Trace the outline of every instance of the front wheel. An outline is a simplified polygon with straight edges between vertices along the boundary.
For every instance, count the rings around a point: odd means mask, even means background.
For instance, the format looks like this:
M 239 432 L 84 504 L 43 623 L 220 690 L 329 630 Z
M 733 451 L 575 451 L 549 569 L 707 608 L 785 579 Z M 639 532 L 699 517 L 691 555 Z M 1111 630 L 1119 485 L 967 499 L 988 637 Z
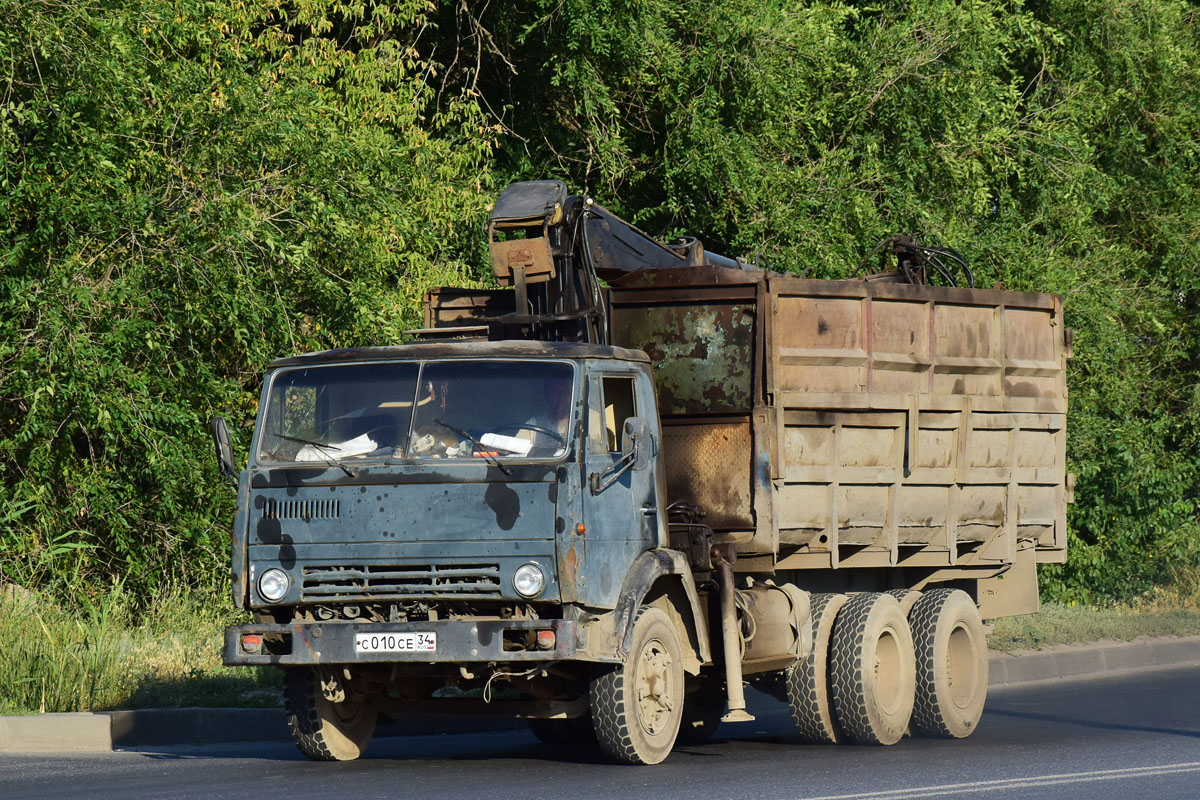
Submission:
M 656 764 L 666 759 L 675 744 L 682 716 L 684 701 L 684 680 L 681 649 L 675 628 L 664 611 L 652 607 L 643 607 L 635 619 L 632 646 L 624 664 L 597 668 L 590 684 L 590 704 L 597 741 L 604 752 L 618 761 L 633 764 Z
M 344 761 L 358 759 L 374 735 L 378 715 L 377 706 L 367 697 L 347 690 L 342 682 L 314 668 L 294 668 L 286 671 L 284 685 L 284 705 L 290 732 L 298 748 L 309 759 L 327 761 Z

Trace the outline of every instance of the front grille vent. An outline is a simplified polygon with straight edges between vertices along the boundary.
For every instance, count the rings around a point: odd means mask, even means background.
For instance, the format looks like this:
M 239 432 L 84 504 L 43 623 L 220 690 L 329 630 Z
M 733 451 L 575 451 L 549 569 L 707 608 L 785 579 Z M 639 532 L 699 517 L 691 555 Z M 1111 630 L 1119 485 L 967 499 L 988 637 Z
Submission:
M 262 518 L 275 520 L 295 519 L 307 521 L 313 519 L 332 519 L 340 516 L 340 500 L 282 500 L 268 499 L 262 509 Z
M 355 600 L 382 600 L 427 597 L 478 598 L 501 596 L 499 564 L 431 564 L 427 565 L 346 565 L 308 566 L 303 569 L 302 596 L 308 601 Z

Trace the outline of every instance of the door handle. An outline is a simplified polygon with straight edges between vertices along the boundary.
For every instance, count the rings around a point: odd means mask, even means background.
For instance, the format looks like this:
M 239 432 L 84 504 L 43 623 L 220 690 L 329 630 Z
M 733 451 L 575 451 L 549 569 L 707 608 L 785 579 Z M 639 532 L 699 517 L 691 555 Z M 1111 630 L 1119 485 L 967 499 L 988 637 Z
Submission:
M 657 514 L 657 507 L 646 506 L 641 508 L 641 512 L 643 516 L 652 516 Z

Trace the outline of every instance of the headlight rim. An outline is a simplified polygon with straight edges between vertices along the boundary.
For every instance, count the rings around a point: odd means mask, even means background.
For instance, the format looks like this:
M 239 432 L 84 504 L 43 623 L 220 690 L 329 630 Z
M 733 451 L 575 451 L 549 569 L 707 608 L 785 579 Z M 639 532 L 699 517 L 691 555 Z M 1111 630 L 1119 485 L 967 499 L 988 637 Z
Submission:
M 278 602 L 286 597 L 291 588 L 291 579 L 287 572 L 277 567 L 274 567 L 263 571 L 258 580 L 258 592 L 263 599 L 269 602 Z M 277 575 L 282 577 L 282 590 L 277 595 L 270 593 L 265 589 L 264 584 L 268 577 Z
M 542 565 L 535 561 L 529 561 L 520 566 L 513 572 L 512 583 L 514 591 L 521 597 L 525 599 L 533 599 L 543 594 L 547 586 L 546 572 Z M 526 568 L 530 568 L 536 572 L 537 578 L 537 583 L 536 587 L 533 591 L 528 593 L 522 590 L 520 582 L 520 577 Z

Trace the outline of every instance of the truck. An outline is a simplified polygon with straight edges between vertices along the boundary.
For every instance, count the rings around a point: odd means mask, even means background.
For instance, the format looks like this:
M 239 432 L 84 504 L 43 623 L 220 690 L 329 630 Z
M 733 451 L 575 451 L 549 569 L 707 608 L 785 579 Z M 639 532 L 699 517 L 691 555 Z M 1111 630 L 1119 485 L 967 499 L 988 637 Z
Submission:
M 744 690 L 751 685 L 788 704 L 801 742 L 891 745 L 907 735 L 962 738 L 976 729 L 988 687 L 985 621 L 1038 609 L 1037 564 L 1064 562 L 1073 482 L 1065 467 L 1066 369 L 1072 339 L 1057 295 L 955 286 L 945 251 L 896 238 L 897 271 L 848 280 L 808 280 L 709 252 L 694 238 L 663 244 L 557 180 L 515 183 L 499 195 L 488 220 L 494 289 L 440 288 L 426 294 L 424 326 L 405 344 L 332 350 L 280 358 L 266 372 L 246 469 L 237 469 L 225 420 L 210 422 L 219 464 L 238 492 L 232 535 L 232 600 L 253 619 L 224 632 L 224 663 L 279 667 L 289 728 L 299 749 L 312 760 L 354 760 L 367 747 L 379 719 L 424 712 L 490 713 L 525 719 L 538 739 L 594 745 L 619 763 L 658 764 L 679 741 L 700 742 L 721 722 L 749 721 Z

